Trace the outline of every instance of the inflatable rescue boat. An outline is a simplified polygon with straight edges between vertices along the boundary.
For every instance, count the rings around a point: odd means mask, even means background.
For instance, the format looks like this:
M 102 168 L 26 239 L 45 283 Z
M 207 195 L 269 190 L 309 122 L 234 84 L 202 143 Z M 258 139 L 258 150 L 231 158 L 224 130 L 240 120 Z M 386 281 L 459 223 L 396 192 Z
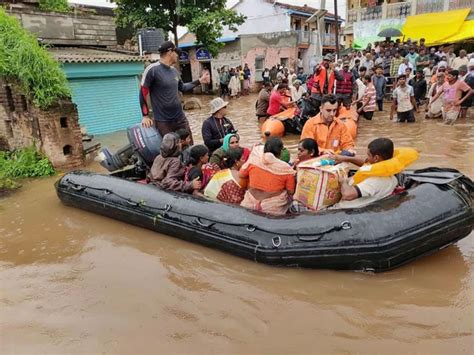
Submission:
M 433 253 L 471 234 L 474 223 L 473 203 L 474 186 L 471 180 L 455 170 L 434 168 L 406 172 L 399 175 L 399 181 L 405 190 L 363 208 L 322 211 L 316 214 L 305 213 L 273 217 L 239 207 L 215 202 L 185 194 L 161 190 L 154 185 L 139 183 L 144 175 L 133 168 L 109 175 L 80 171 L 68 173 L 56 182 L 57 195 L 64 204 L 119 220 L 192 242 L 201 244 L 259 262 L 274 265 L 334 269 L 359 270 L 379 272 L 392 269 L 425 255 Z

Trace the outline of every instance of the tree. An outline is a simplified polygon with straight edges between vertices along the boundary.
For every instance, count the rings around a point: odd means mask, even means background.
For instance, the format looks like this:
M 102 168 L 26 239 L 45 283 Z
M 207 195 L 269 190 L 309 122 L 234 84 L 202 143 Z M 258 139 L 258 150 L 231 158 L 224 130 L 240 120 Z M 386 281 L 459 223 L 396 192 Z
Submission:
M 222 36 L 223 26 L 228 26 L 233 32 L 237 31 L 237 26 L 245 22 L 246 17 L 235 12 L 234 10 L 226 8 L 226 0 L 115 0 L 117 6 L 115 10 L 117 17 L 116 21 L 118 26 L 125 27 L 131 25 L 134 29 L 150 27 L 161 28 L 166 32 L 173 32 L 175 43 L 178 46 L 177 26 L 186 26 L 190 31 L 196 35 L 196 42 L 202 44 L 213 56 L 217 56 L 219 49 L 224 45 L 216 40 Z

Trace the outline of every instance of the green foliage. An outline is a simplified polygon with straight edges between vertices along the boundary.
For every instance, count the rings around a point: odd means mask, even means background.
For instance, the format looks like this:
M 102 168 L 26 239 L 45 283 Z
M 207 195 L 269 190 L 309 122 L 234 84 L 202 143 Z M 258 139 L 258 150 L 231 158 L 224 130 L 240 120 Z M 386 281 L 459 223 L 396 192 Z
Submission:
M 214 57 L 218 55 L 219 51 L 225 44 L 216 41 L 222 36 L 222 25 L 228 26 L 233 32 L 237 31 L 237 25 L 241 24 L 245 21 L 245 17 L 236 13 L 235 11 L 228 9 L 222 9 L 211 12 L 202 12 L 196 11 L 192 17 L 194 19 L 188 24 L 188 28 L 192 33 L 196 34 L 196 42 L 201 43 Z
M 12 152 L 0 151 L 0 181 L 7 181 L 12 179 L 21 178 L 47 176 L 55 175 L 55 170 L 48 159 L 37 151 L 34 146 L 32 147 Z
M 4 9 L 0 7 L 0 77 L 4 78 L 8 81 L 13 81 L 19 84 L 24 94 L 31 98 L 36 105 L 44 109 L 48 108 L 60 98 L 70 97 L 70 92 L 68 86 L 66 77 L 59 65 L 44 48 L 39 45 L 37 39 L 27 31 L 21 27 L 17 19 L 11 16 L 7 15 Z
M 61 13 L 69 12 L 70 9 L 67 0 L 39 0 L 39 7 L 41 10 L 48 11 L 60 12 Z
M 222 36 L 223 26 L 229 26 L 230 30 L 237 31 L 237 25 L 244 23 L 246 17 L 237 13 L 231 9 L 226 9 L 226 0 L 119 0 L 115 0 L 117 7 L 115 10 L 117 16 L 116 19 L 117 25 L 124 27 L 131 24 L 135 29 L 147 27 L 163 28 L 165 32 L 171 31 L 176 35 L 177 26 L 187 26 L 190 31 L 196 34 L 197 42 L 202 44 L 213 56 L 217 56 L 218 53 L 223 44 L 217 42 L 217 39 Z

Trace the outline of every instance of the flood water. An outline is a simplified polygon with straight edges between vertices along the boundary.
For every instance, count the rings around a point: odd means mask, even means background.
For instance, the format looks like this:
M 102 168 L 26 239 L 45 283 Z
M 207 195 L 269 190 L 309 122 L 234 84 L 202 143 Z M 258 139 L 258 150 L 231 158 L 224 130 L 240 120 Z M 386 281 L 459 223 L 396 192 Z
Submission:
M 57 177 L 25 182 L 21 191 L 0 200 L 0 353 L 203 353 L 364 353 L 424 353 L 472 354 L 474 347 L 474 255 L 473 235 L 433 255 L 387 273 L 373 274 L 269 267 L 83 211 L 63 206 L 56 197 L 53 185 Z M 437 166 L 457 168 L 474 179 L 474 118 L 462 121 L 453 126 L 446 126 L 437 121 L 425 121 L 419 117 L 415 124 L 398 124 L 388 121 L 388 104 L 384 115 L 377 114 L 372 122 L 361 121 L 357 143 L 358 151 L 364 154 L 367 143 L 375 137 L 388 136 L 398 145 L 413 146 L 422 153 L 416 167 Z M 259 131 L 254 115 L 255 95 L 230 102 L 228 116 L 237 127 L 245 145 L 259 141 Z M 199 97 L 203 104 L 203 109 L 187 112 L 197 141 L 201 141 L 200 125 L 207 116 L 209 98 Z M 100 138 L 105 143 L 115 149 L 125 142 L 124 132 Z M 286 137 L 285 141 L 294 153 L 298 137 Z M 95 162 L 87 169 L 103 171 Z

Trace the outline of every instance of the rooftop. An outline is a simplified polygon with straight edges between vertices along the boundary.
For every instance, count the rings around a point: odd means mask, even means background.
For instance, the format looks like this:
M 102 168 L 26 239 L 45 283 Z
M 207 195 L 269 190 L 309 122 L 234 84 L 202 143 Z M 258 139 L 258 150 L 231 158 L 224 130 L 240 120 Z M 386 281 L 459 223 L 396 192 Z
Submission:
M 101 49 L 72 47 L 57 47 L 48 49 L 48 50 L 56 60 L 62 63 L 101 63 L 124 62 L 143 62 L 144 58 L 134 53 L 123 51 L 117 51 Z
M 312 15 L 317 11 L 319 10 L 319 9 L 305 5 L 304 6 L 300 6 L 288 4 L 281 2 L 275 2 L 271 0 L 265 0 L 268 2 L 285 9 L 296 12 L 304 16 L 306 14 L 308 17 Z M 335 14 L 334 14 L 328 12 L 325 17 L 327 19 L 331 19 L 335 20 Z M 337 20 L 342 21 L 342 19 L 339 15 Z

